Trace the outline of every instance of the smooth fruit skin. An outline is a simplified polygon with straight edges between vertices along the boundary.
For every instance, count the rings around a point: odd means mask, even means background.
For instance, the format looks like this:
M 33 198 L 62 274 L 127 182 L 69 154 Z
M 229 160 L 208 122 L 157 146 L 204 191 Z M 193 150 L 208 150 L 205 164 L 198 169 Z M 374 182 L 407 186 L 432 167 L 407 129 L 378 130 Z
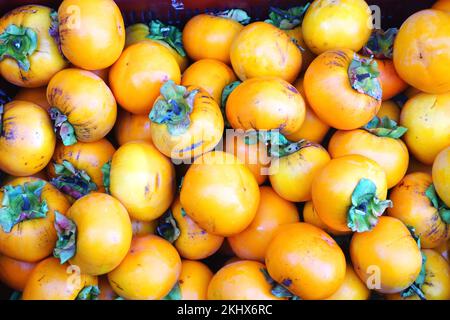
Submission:
M 305 147 L 294 153 L 280 158 L 272 159 L 271 165 L 269 171 L 270 172 L 269 179 L 274 190 L 284 199 L 294 202 L 303 202 L 311 200 L 311 188 L 313 179 L 325 166 L 330 160 L 330 155 L 322 146 L 313 144 Z
M 60 264 L 59 260 L 53 257 L 49 257 L 41 262 L 34 268 L 24 289 L 22 296 L 22 300 L 75 300 L 79 293 L 84 287 L 98 284 L 98 280 L 97 277 L 87 275 L 80 272 L 80 269 L 75 266 L 71 266 L 68 264 Z
M 206 258 L 218 251 L 224 240 L 223 236 L 218 236 L 207 232 L 201 228 L 187 215 L 182 212 L 182 207 L 178 197 L 172 205 L 171 210 L 177 226 L 180 231 L 180 235 L 173 244 L 182 258 L 193 260 L 198 260 Z
M 374 161 L 359 155 L 348 155 L 333 159 L 315 176 L 312 185 L 312 200 L 316 211 L 322 221 L 329 227 L 334 230 L 345 232 L 350 231 L 347 222 L 348 211 L 351 205 L 351 196 L 355 188 L 361 179 L 365 178 L 370 180 L 376 185 L 377 197 L 382 200 L 386 200 L 387 190 L 386 175 L 381 167 Z
M 69 208 L 70 204 L 66 197 L 49 183 L 46 183 L 41 194 L 41 199 L 46 201 L 48 207 L 48 211 L 45 218 L 40 218 L 23 221 L 15 225 L 9 233 L 4 232 L 0 227 L 0 253 L 17 260 L 28 262 L 36 262 L 41 260 L 48 256 L 52 253 L 57 239 L 57 235 L 54 226 L 54 212 L 57 211 L 64 215 Z M 30 177 L 25 178 L 18 178 L 8 183 L 13 186 L 21 185 L 27 182 L 37 181 L 41 179 Z M 0 204 L 3 198 L 3 192 L 0 190 Z
M 118 116 L 114 129 L 115 138 L 120 146 L 128 142 L 135 141 L 144 141 L 152 144 L 151 132 L 150 128 L 151 122 L 147 114 L 140 115 L 136 115 L 122 109 L 119 109 Z
M 420 237 L 422 248 L 434 248 L 446 241 L 450 236 L 450 227 L 442 220 L 438 211 L 433 205 L 425 193 L 429 186 L 433 183 L 431 175 L 422 172 L 418 172 L 406 175 L 403 179 L 391 192 L 389 198 L 393 203 L 393 207 L 387 209 L 387 214 L 400 220 L 406 225 L 413 227 L 417 236 Z
M 347 264 L 345 276 L 344 281 L 337 291 L 330 296 L 324 300 L 368 300 L 370 296 L 370 292 L 365 283 L 358 277 L 353 268 L 350 264 Z
M 322 230 L 310 224 L 300 222 L 280 227 L 268 247 L 265 260 L 268 272 L 273 279 L 277 282 L 285 285 L 288 290 L 302 299 L 309 300 L 323 299 L 337 291 L 344 281 L 345 277 L 346 263 L 344 254 L 332 237 Z
M 402 110 L 400 118 L 400 125 L 409 129 L 403 137 L 412 155 L 425 164 L 432 165 L 434 160 L 439 152 L 450 145 L 450 93 L 440 94 L 441 95 L 421 93 L 416 95 L 407 101 Z
M 289 135 L 299 130 L 304 121 L 305 115 L 305 104 L 301 95 L 294 86 L 279 78 L 271 77 L 260 77 L 247 80 L 237 86 L 229 96 L 226 105 L 226 116 L 231 125 L 235 129 L 245 129 L 266 130 L 279 129 L 282 134 Z
M 303 78 L 296 80 L 294 85 L 295 87 L 303 97 L 305 104 L 305 118 L 303 123 L 301 127 L 295 132 L 291 134 L 286 136 L 290 141 L 298 141 L 302 139 L 317 143 L 321 143 L 326 135 L 330 127 L 326 123 L 319 119 L 309 104 L 307 100 L 303 85 Z
M 437 252 L 434 250 L 426 249 L 421 252 L 426 256 L 425 273 L 426 271 L 425 281 L 421 289 L 427 300 L 450 300 L 450 266 L 446 260 Z M 419 300 L 419 296 L 415 295 L 403 299 L 399 294 L 393 294 L 386 297 L 389 300 Z
M 409 17 L 402 25 L 395 39 L 393 60 L 397 71 L 401 78 L 414 87 L 424 92 L 438 94 L 450 91 L 450 80 L 449 76 L 450 70 L 450 14 L 439 10 L 428 9 L 417 12 Z
M 362 281 L 367 284 L 379 284 L 379 288 L 373 289 L 381 293 L 397 293 L 407 288 L 415 281 L 421 270 L 422 260 L 421 254 L 418 246 L 407 227 L 399 220 L 393 217 L 381 216 L 378 223 L 370 232 L 355 233 L 352 238 L 350 245 L 350 253 L 352 262 L 356 272 Z
M 19 90 L 19 91 L 14 98 L 14 100 L 18 100 L 31 102 L 41 107 L 47 112 L 50 107 L 50 106 L 47 99 L 46 92 L 46 87 L 44 86 L 45 87 L 31 88 L 23 88 Z
M 364 0 L 343 0 L 339 1 L 329 0 L 315 0 L 308 9 L 304 17 L 302 25 L 304 40 L 310 50 L 317 54 L 320 54 L 328 50 L 339 49 L 350 49 L 357 52 L 366 44 L 369 39 L 373 27 L 370 8 Z
M 136 141 L 127 143 L 119 148 L 113 156 L 111 164 L 110 179 L 110 191 L 112 195 L 124 204 L 131 218 L 144 221 L 151 221 L 161 216 L 169 207 L 173 199 L 175 191 L 175 172 L 173 164 L 152 145 L 148 143 L 140 141 Z
M 345 232 L 337 231 L 330 228 L 321 220 L 316 211 L 314 208 L 313 203 L 312 201 L 307 201 L 304 206 L 302 214 L 303 216 L 303 222 L 313 225 L 323 230 L 329 234 L 332 235 L 343 235 L 351 233 L 351 231 Z
M 114 1 L 110 0 L 64 0 L 59 7 L 58 14 L 60 23 L 59 30 L 62 51 L 67 59 L 72 63 L 77 66 L 87 70 L 96 70 L 106 68 L 112 65 L 119 57 L 124 47 L 125 41 L 125 31 L 124 22 L 120 10 Z
M 178 135 L 172 135 L 168 129 L 166 124 L 159 124 L 153 121 L 150 128 L 153 144 L 157 147 L 159 151 L 168 157 L 178 160 L 185 160 L 194 158 L 215 148 L 220 141 L 222 137 L 224 129 L 224 123 L 222 114 L 218 105 L 212 97 L 202 89 L 198 87 L 188 87 L 187 91 L 199 90 L 194 99 L 192 112 L 189 116 L 190 122 L 189 126 L 186 132 Z
M 64 160 L 70 162 L 76 169 L 85 171 L 96 185 L 98 192 L 105 192 L 105 188 L 103 182 L 103 174 L 101 170 L 103 165 L 110 161 L 115 151 L 115 147 L 106 139 L 102 139 L 95 142 L 79 142 L 70 146 L 65 146 L 60 142 L 58 142 L 53 158 L 53 162 L 47 168 L 50 179 L 56 177 L 54 166 L 54 163 L 62 164 Z
M 235 37 L 240 33 L 243 28 L 241 24 L 231 19 L 205 14 L 199 14 L 190 19 L 186 24 L 183 30 L 182 37 L 183 45 L 190 58 L 195 61 L 203 59 L 214 59 L 230 65 L 230 48 Z
M 0 281 L 11 289 L 22 292 L 23 291 L 32 271 L 36 267 L 37 263 L 33 262 L 26 262 L 14 259 L 4 255 L 0 255 Z
M 56 139 L 50 119 L 45 110 L 33 103 L 22 101 L 12 101 L 4 106 L 4 110 L 2 128 L 2 133 L 0 137 L 0 170 L 14 176 L 27 176 L 35 174 L 42 170 L 49 162 L 55 149 Z
M 36 50 L 28 58 L 30 65 L 30 69 L 26 71 L 20 68 L 16 60 L 11 58 L 6 58 L 0 62 L 0 74 L 8 81 L 20 87 L 34 88 L 47 85 L 53 75 L 67 66 L 67 62 L 59 51 L 57 41 L 53 38 L 51 29 L 52 25 L 51 13 L 52 9 L 44 6 L 36 5 L 25 5 L 17 8 L 4 15 L 0 20 L 0 35 L 10 25 L 29 28 L 36 32 L 38 38 Z
M 160 299 L 167 295 L 177 281 L 180 275 L 182 266 L 181 259 L 175 248 L 167 241 L 155 235 L 149 235 L 141 237 L 137 237 L 133 239 L 129 253 L 118 267 L 108 274 L 108 278 L 111 285 L 115 292 L 120 296 L 126 299 L 139 300 L 155 300 Z
M 186 260 L 182 260 L 182 264 L 181 273 L 178 281 L 180 286 L 182 300 L 207 300 L 207 294 L 208 286 L 213 275 L 211 271 L 204 263 L 197 261 Z
M 173 80 L 178 85 L 181 79 L 181 74 L 179 66 L 167 48 L 154 41 L 147 40 L 139 42 L 128 47 L 124 50 L 120 57 L 110 69 L 109 78 L 110 86 L 119 105 L 128 111 L 134 114 L 148 114 L 152 108 L 155 101 L 158 97 L 160 93 L 160 89 L 163 83 L 169 80 Z
M 184 72 L 182 76 L 181 85 L 186 86 L 197 86 L 203 89 L 215 100 L 217 104 L 221 105 L 221 98 L 224 87 L 237 79 L 232 69 L 227 65 L 221 61 L 210 59 L 203 59 L 195 62 L 188 67 Z
M 47 98 L 50 105 L 56 108 L 67 116 L 69 122 L 74 128 L 77 140 L 83 142 L 93 142 L 99 140 L 107 135 L 113 127 L 117 116 L 117 105 L 112 92 L 102 79 L 98 76 L 91 72 L 79 69 L 70 68 L 58 72 L 51 80 L 47 88 Z
M 432 7 L 432 9 L 435 9 L 444 11 L 448 13 L 450 13 L 450 1 L 448 0 L 437 0 Z
M 346 155 L 357 154 L 368 158 L 375 161 L 382 167 L 386 174 L 387 184 L 388 189 L 394 187 L 404 176 L 407 170 L 409 162 L 409 155 L 408 150 L 404 142 L 399 139 L 395 139 L 387 137 L 380 137 L 364 130 L 358 129 L 349 131 L 337 131 L 332 137 L 328 146 L 328 150 L 332 158 L 337 158 Z
M 310 105 L 319 118 L 329 125 L 337 129 L 344 130 L 350 130 L 358 128 L 368 123 L 378 111 L 382 102 L 364 93 L 360 93 L 352 88 L 349 78 L 348 71 L 351 62 L 355 54 L 353 51 L 346 49 L 328 51 L 321 54 L 313 61 L 304 76 L 304 87 L 307 99 Z
M 233 41 L 230 52 L 231 63 L 235 72 L 239 79 L 243 81 L 251 78 L 267 76 L 278 77 L 288 82 L 292 82 L 297 78 L 302 66 L 302 54 L 300 50 L 285 32 L 270 24 L 263 22 L 253 22 L 245 27 L 236 37 Z
M 98 275 L 105 274 L 117 267 L 126 255 L 130 247 L 132 235 L 132 228 L 130 219 L 124 206 L 117 200 L 109 195 L 101 193 L 92 193 L 77 200 L 67 212 L 67 217 L 75 223 L 77 227 L 76 253 L 70 260 L 70 264 L 79 266 L 82 272 L 91 275 Z
M 256 214 L 260 198 L 258 184 L 249 169 L 232 154 L 219 151 L 212 151 L 197 158 L 187 171 L 181 188 L 180 199 L 182 206 L 190 217 L 201 227 L 210 233 L 223 236 L 229 236 L 240 233 L 250 225 Z
M 393 120 L 398 123 L 399 123 L 401 109 L 399 107 L 394 101 L 390 100 L 386 100 L 384 101 L 383 101 L 377 115 L 380 119 L 386 116 L 392 120 Z
M 243 260 L 229 264 L 221 268 L 212 278 L 209 284 L 207 296 L 208 300 L 281 300 L 271 293 L 271 285 L 267 281 L 262 271 L 265 267 L 263 263 L 247 260 Z
M 450 206 L 450 146 L 441 151 L 437 156 L 433 164 L 432 173 L 433 183 L 440 198 L 449 208 Z
M 266 250 L 271 240 L 278 229 L 281 225 L 298 222 L 299 220 L 298 210 L 294 204 L 282 198 L 269 186 L 262 186 L 260 189 L 260 200 L 258 209 L 255 217 L 249 227 L 242 232 L 234 236 L 228 237 L 228 241 L 234 253 L 240 258 L 246 260 L 254 260 L 264 262 Z
M 380 74 L 379 77 L 382 89 L 382 101 L 388 100 L 399 94 L 408 88 L 408 84 L 401 78 L 400 78 L 395 69 L 394 64 L 392 60 L 387 60 L 375 59 L 377 63 Z

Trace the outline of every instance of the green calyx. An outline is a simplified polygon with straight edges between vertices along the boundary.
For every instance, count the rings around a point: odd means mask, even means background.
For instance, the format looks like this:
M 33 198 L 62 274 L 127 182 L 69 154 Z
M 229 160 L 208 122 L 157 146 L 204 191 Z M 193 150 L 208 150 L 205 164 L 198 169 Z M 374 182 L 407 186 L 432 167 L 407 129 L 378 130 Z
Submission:
M 425 194 L 428 198 L 432 204 L 438 211 L 441 218 L 446 224 L 450 224 L 450 208 L 448 208 L 445 204 L 438 196 L 436 192 L 435 188 L 433 184 L 431 184 L 427 189 L 425 193 Z
M 58 237 L 53 253 L 54 257 L 58 258 L 61 264 L 65 263 L 75 255 L 76 251 L 76 237 L 77 229 L 75 223 L 71 220 L 62 214 L 55 210 L 55 219 L 54 226 L 57 232 Z
M 364 46 L 362 50 L 362 54 L 366 56 L 373 56 L 379 59 L 393 59 L 393 53 L 394 41 L 396 36 L 398 32 L 398 28 L 391 28 L 385 31 L 378 29 L 374 30 L 369 39 L 368 43 Z
M 181 289 L 178 280 L 177 282 L 171 290 L 162 300 L 182 300 L 182 298 Z
M 362 178 L 358 183 L 353 192 L 351 198 L 352 204 L 348 212 L 347 221 L 347 225 L 353 232 L 364 232 L 372 230 L 378 222 L 378 219 L 388 207 L 392 207 L 392 202 L 389 200 L 380 200 L 376 194 L 376 186 L 370 179 Z
M 77 296 L 76 300 L 98 300 L 98 296 L 100 295 L 100 290 L 98 286 L 94 286 L 90 285 L 92 286 L 87 286 L 82 289 Z
M 216 16 L 231 19 L 243 25 L 247 25 L 250 21 L 251 19 L 247 12 L 241 9 L 231 9 L 229 10 L 221 11 L 214 14 Z
M 196 95 L 199 91 L 197 90 L 187 91 L 186 87 L 177 85 L 171 80 L 169 80 L 163 84 L 160 91 L 162 98 L 158 99 L 151 110 L 149 117 L 152 122 L 160 124 L 165 124 L 170 134 L 175 136 L 180 135 L 186 132 L 190 125 L 190 115 L 193 109 L 194 101 Z
M 11 23 L 0 36 L 0 61 L 6 58 L 11 58 L 16 60 L 20 68 L 25 71 L 29 71 L 30 67 L 30 62 L 28 58 L 30 56 L 34 53 L 37 47 L 38 38 L 36 33 L 33 29 L 25 27 L 20 27 Z
M 180 30 L 175 26 L 167 25 L 158 20 L 152 20 L 149 24 L 149 30 L 150 32 L 147 38 L 154 40 L 163 41 L 176 51 L 180 56 L 185 57 L 186 53 L 183 47 L 182 38 L 182 34 Z
M 290 280 L 284 280 L 282 284 L 277 283 L 269 274 L 266 268 L 261 268 L 260 270 L 263 274 L 266 280 L 271 286 L 271 292 L 275 297 L 282 298 L 286 298 L 289 300 L 301 300 L 300 298 L 289 291 L 286 287 L 289 287 L 292 281 Z
M 300 6 L 291 8 L 287 10 L 283 10 L 278 8 L 271 7 L 269 10 L 269 19 L 265 20 L 266 23 L 269 23 L 283 30 L 289 30 L 293 29 L 298 26 L 302 23 L 303 17 L 309 7 L 310 3 L 309 3 L 304 6 Z
M 401 292 L 401 297 L 404 298 L 410 297 L 416 295 L 422 300 L 426 300 L 425 295 L 422 290 L 422 287 L 425 282 L 426 278 L 426 258 L 425 254 L 421 250 L 422 260 L 421 271 L 416 279 L 412 285 Z M 415 234 L 415 230 L 412 226 L 407 226 L 408 230 L 410 231 L 411 235 L 417 243 L 420 250 L 421 248 L 420 238 Z
M 0 225 L 5 233 L 9 233 L 15 225 L 23 221 L 41 218 L 45 218 L 49 209 L 46 201 L 41 199 L 41 194 L 46 182 L 40 179 L 39 181 L 27 182 L 22 185 L 15 186 L 7 185 L 3 187 L 3 197 L 0 210 Z
M 51 180 L 51 184 L 55 186 L 59 190 L 64 193 L 74 198 L 74 199 L 78 199 L 92 191 L 97 191 L 97 186 L 91 179 L 89 175 L 83 170 L 79 170 L 74 167 L 73 164 L 66 160 L 63 160 L 62 164 L 55 163 L 54 166 L 56 177 Z
M 171 243 L 173 243 L 179 238 L 180 234 L 181 233 L 176 221 L 170 209 L 163 215 L 163 216 L 160 220 L 158 225 L 156 229 L 156 233 Z
M 77 143 L 75 131 L 73 127 L 69 122 L 67 116 L 54 107 L 49 109 L 50 117 L 54 124 L 54 131 L 58 134 L 62 141 L 65 146 L 69 146 Z
M 226 128 L 231 128 L 231 126 L 226 116 L 226 104 L 228 100 L 229 96 L 242 82 L 240 81 L 235 81 L 225 86 L 222 92 L 221 99 L 221 111 L 224 119 L 225 127 Z
M 363 129 L 379 137 L 387 137 L 395 139 L 399 139 L 406 133 L 408 129 L 397 125 L 396 121 L 393 120 L 386 116 L 380 119 L 379 117 L 375 116 L 370 122 L 363 127 Z
M 111 164 L 111 160 L 110 160 L 101 167 L 101 171 L 103 176 L 103 184 L 105 189 L 105 193 L 110 194 L 110 178 Z
M 348 72 L 350 83 L 353 89 L 361 93 L 368 95 L 377 100 L 381 102 L 382 96 L 382 90 L 380 81 L 378 77 L 380 73 L 379 72 L 377 63 L 374 59 L 370 58 L 366 58 L 355 54 L 354 57 L 349 66 Z

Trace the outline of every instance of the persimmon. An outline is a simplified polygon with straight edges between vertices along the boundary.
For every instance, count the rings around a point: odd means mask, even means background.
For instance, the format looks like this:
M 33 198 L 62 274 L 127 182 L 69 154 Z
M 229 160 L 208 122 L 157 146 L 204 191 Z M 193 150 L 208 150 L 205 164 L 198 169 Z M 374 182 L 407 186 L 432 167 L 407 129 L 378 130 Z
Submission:
M 342 235 L 350 233 L 351 231 L 346 232 L 338 231 L 334 230 L 330 228 L 324 223 L 323 222 L 318 215 L 315 209 L 312 201 L 307 201 L 304 205 L 302 214 L 303 216 L 303 221 L 307 223 L 315 226 L 323 230 L 329 234 L 334 235 Z
M 337 291 L 330 296 L 324 300 L 368 300 L 370 296 L 370 292 L 366 285 L 358 276 L 355 272 L 353 268 L 350 264 L 347 264 L 344 281 Z
M 185 70 L 182 76 L 181 85 L 186 86 L 196 86 L 204 89 L 220 106 L 222 97 L 222 92 L 227 85 L 237 80 L 237 79 L 232 69 L 223 62 L 211 59 L 203 59 L 195 62 Z
M 433 183 L 439 196 L 446 205 L 450 208 L 450 146 L 441 151 L 437 156 L 434 161 L 432 168 L 432 175 Z
M 123 203 L 132 219 L 147 221 L 151 221 L 156 219 L 162 215 L 169 207 L 173 199 L 175 191 L 175 172 L 173 164 L 152 145 L 146 142 L 141 141 L 127 142 L 117 150 L 113 156 L 111 163 L 110 176 L 110 191 L 113 196 Z
M 54 123 L 55 130 L 65 146 L 74 144 L 78 141 L 85 142 L 94 142 L 106 136 L 113 127 L 116 120 L 117 112 L 117 105 L 114 97 L 110 89 L 101 78 L 91 72 L 79 69 L 70 68 L 60 71 L 51 79 L 47 88 L 47 98 L 50 105 L 49 113 Z
M 59 49 L 58 20 L 56 12 L 52 9 L 44 6 L 36 5 L 26 5 L 17 8 L 4 15 L 0 20 L 0 42 L 1 46 L 0 55 L 0 74 L 8 81 L 18 86 L 31 88 L 40 87 L 46 85 L 54 74 L 66 67 L 67 63 Z
M 104 180 L 105 178 L 102 170 L 103 166 L 110 161 L 115 151 L 115 149 L 107 139 L 102 139 L 95 142 L 79 142 L 70 146 L 65 146 L 60 142 L 58 143 L 53 156 L 52 161 L 47 168 L 51 183 L 61 191 L 69 196 L 73 199 L 77 199 L 93 191 L 105 192 Z
M 221 268 L 212 278 L 209 284 L 207 295 L 208 300 L 281 300 L 271 292 L 272 286 L 267 280 L 263 272 L 265 268 L 264 264 L 254 261 L 244 260 L 229 264 Z
M 57 234 L 54 226 L 55 212 L 57 211 L 63 214 L 68 210 L 70 205 L 66 197 L 49 183 L 40 179 L 39 178 L 18 178 L 12 181 L 7 185 L 2 187 L 0 194 L 1 208 L 0 249 L 0 253 L 14 259 L 26 262 L 36 262 L 43 259 L 52 253 L 57 238 Z
M 375 61 L 369 58 L 365 58 L 348 49 L 334 50 L 325 52 L 320 55 L 314 60 L 306 71 L 303 84 L 308 102 L 314 111 L 320 119 L 332 127 L 343 130 L 351 130 L 363 126 L 371 120 L 377 113 L 381 105 L 382 93 L 377 64 Z
M 287 135 L 292 134 L 299 130 L 304 121 L 305 115 L 305 104 L 301 95 L 294 86 L 279 78 L 271 77 L 260 77 L 247 80 L 243 82 L 234 89 L 228 97 L 226 104 L 226 116 L 229 122 L 234 129 L 245 129 L 266 130 L 279 129 L 282 134 Z
M 27 262 L 14 259 L 4 255 L 0 255 L 0 281 L 6 285 L 10 288 L 14 290 L 22 292 L 24 289 L 27 281 L 31 274 L 31 273 L 36 266 L 38 262 Z
M 4 105 L 0 105 L 0 155 L 0 170 L 14 176 L 27 176 L 35 174 L 42 170 L 49 162 L 55 149 L 56 139 L 50 119 L 45 110 L 33 103 L 24 101 L 13 101 Z
M 181 294 L 182 300 L 206 300 L 207 294 L 208 286 L 213 275 L 211 271 L 206 265 L 201 262 L 197 261 L 186 260 L 182 260 L 181 273 L 179 279 L 179 283 Z
M 266 250 L 273 236 L 281 225 L 298 222 L 299 218 L 298 211 L 294 204 L 282 198 L 269 186 L 262 186 L 260 189 L 260 201 L 256 215 L 251 224 L 242 232 L 234 236 L 228 237 L 228 241 L 234 253 L 240 258 L 244 260 L 255 260 L 264 262 Z
M 406 175 L 403 179 L 392 191 L 389 198 L 393 203 L 393 207 L 387 209 L 388 215 L 396 218 L 402 221 L 407 225 L 413 227 L 416 235 L 420 239 L 422 248 L 432 248 L 436 247 L 447 240 L 450 236 L 450 228 L 447 223 L 450 221 L 439 208 L 437 196 L 432 185 L 433 182 L 430 174 L 419 172 Z
M 244 10 L 234 9 L 226 11 L 217 13 L 218 14 L 199 14 L 189 19 L 184 27 L 182 35 L 182 41 L 185 49 L 190 58 L 195 61 L 203 59 L 214 59 L 230 65 L 230 49 L 232 42 L 244 27 L 241 23 L 249 22 L 249 18 Z
M 176 283 L 180 275 L 182 267 L 182 263 L 179 255 L 174 247 L 167 241 L 155 235 L 149 235 L 141 237 L 137 237 L 132 240 L 131 247 L 125 258 L 120 265 L 108 274 L 109 281 L 114 291 L 120 296 L 126 299 L 136 299 L 140 300 L 147 299 L 160 299 L 166 296 Z
M 262 77 L 267 76 L 280 78 L 288 82 L 292 82 L 297 78 L 302 66 L 302 52 L 286 33 L 278 28 L 266 22 L 253 22 L 245 27 L 233 40 L 230 50 L 231 63 L 236 74 L 241 81 L 257 77 Z
M 134 114 L 122 109 L 119 109 L 117 120 L 114 129 L 115 138 L 120 146 L 128 142 L 135 141 L 145 141 L 151 143 L 152 141 L 150 127 L 151 122 L 147 114 L 138 115 Z
M 450 17 L 448 13 L 440 10 L 429 9 L 417 12 L 410 16 L 402 25 L 397 35 L 394 46 L 394 54 L 393 58 L 396 70 L 401 78 L 414 87 L 424 92 L 434 94 L 442 94 L 450 91 L 450 80 L 448 76 L 450 72 Z
M 381 106 L 376 116 L 381 119 L 384 117 L 387 117 L 397 123 L 399 123 L 401 110 L 397 104 L 397 103 L 392 100 L 387 100 L 382 102 Z
M 46 87 L 39 87 L 37 88 L 23 88 L 19 90 L 19 91 L 14 98 L 14 100 L 18 100 L 31 102 L 38 105 L 47 111 L 51 108 L 47 100 L 46 91 Z
M 255 217 L 260 198 L 258 185 L 250 170 L 232 154 L 219 151 L 212 151 L 197 158 L 189 168 L 183 180 L 180 196 L 181 205 L 189 216 L 202 228 L 210 233 L 223 236 L 229 236 L 237 234 L 246 229 Z
M 438 0 L 433 4 L 432 9 L 442 10 L 448 12 L 450 12 L 450 1 L 448 0 Z
M 450 145 L 450 118 L 450 93 L 440 94 L 429 94 L 421 93 L 408 100 L 402 109 L 400 119 L 400 125 L 409 129 L 404 136 L 404 140 L 411 154 L 421 162 L 427 165 L 432 165 L 434 160 L 439 152 Z
M 160 89 L 165 81 L 172 80 L 178 85 L 181 80 L 181 74 L 179 66 L 177 62 L 168 49 L 159 43 L 151 40 L 136 43 L 126 48 L 121 55 L 115 64 L 111 67 L 109 75 L 109 82 L 114 95 L 121 107 L 134 114 L 148 114 L 152 108 L 155 101 L 158 97 L 160 93 Z
M 153 143 L 159 151 L 168 157 L 180 160 L 193 158 L 211 150 L 218 144 L 222 137 L 224 126 L 223 117 L 219 107 L 212 97 L 205 91 L 199 87 L 189 86 L 188 87 L 176 85 L 173 81 L 168 81 L 161 88 L 161 95 L 156 101 L 150 113 L 149 117 L 151 121 L 151 125 L 150 129 Z
M 62 264 L 55 258 L 49 257 L 38 264 L 33 270 L 29 278 L 23 291 L 22 298 L 24 300 L 73 300 L 77 299 L 84 289 L 88 289 L 98 285 L 98 281 L 97 277 L 84 274 L 75 266 L 70 266 L 68 263 Z
M 419 247 L 406 226 L 399 220 L 393 217 L 381 216 L 378 223 L 370 232 L 355 233 L 352 238 L 350 245 L 350 252 L 351 258 L 355 271 L 363 282 L 373 284 L 374 290 L 383 293 L 397 293 L 409 287 L 415 281 L 421 270 L 422 264 L 422 257 Z
M 386 201 L 387 191 L 386 175 L 384 171 L 376 162 L 361 155 L 346 155 L 341 157 L 332 159 L 315 177 L 312 184 L 312 199 L 315 210 L 322 221 L 330 228 L 337 231 L 345 232 L 352 231 L 363 232 L 372 229 L 377 223 L 378 217 L 381 216 L 386 208 L 391 205 L 390 201 Z
M 377 64 L 380 75 L 379 74 L 379 79 L 381 84 L 382 92 L 382 97 L 383 101 L 388 100 L 399 94 L 405 90 L 409 85 L 401 78 L 399 76 L 396 71 L 394 64 L 392 60 L 386 60 L 376 59 Z
M 371 14 L 371 10 L 366 2 L 362 0 L 343 0 L 339 1 L 325 0 L 314 0 L 307 10 L 302 23 L 303 37 L 306 44 L 310 50 L 317 54 L 320 54 L 328 50 L 343 49 L 349 49 L 356 52 L 360 50 L 369 39 L 373 26 Z
M 60 5 L 58 11 L 58 15 L 60 23 L 59 29 L 59 33 L 61 44 L 61 49 L 67 59 L 73 64 L 81 68 L 88 70 L 96 70 L 106 68 L 112 65 L 119 57 L 124 47 L 125 41 L 125 30 L 123 18 L 119 8 L 113 0 L 64 0 Z
M 345 257 L 342 251 L 336 242 L 324 231 L 310 224 L 300 222 L 281 226 L 278 230 L 274 237 L 267 248 L 265 260 L 268 272 L 273 279 L 284 286 L 291 292 L 302 299 L 322 299 L 327 297 L 336 292 L 343 283 L 345 278 L 346 264 Z M 229 266 L 237 265 L 236 263 Z

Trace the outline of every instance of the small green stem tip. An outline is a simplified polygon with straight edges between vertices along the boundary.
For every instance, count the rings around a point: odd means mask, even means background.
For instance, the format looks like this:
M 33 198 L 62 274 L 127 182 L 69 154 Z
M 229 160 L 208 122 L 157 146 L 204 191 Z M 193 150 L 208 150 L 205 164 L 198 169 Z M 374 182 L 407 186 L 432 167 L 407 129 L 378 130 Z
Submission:
M 25 27 L 20 27 L 11 23 L 0 36 L 0 61 L 6 58 L 11 58 L 16 60 L 20 68 L 25 71 L 29 71 L 30 67 L 30 62 L 28 58 L 34 53 L 37 47 L 38 38 L 36 33 L 33 29 Z
M 367 125 L 362 128 L 367 131 L 379 137 L 387 137 L 395 139 L 399 139 L 406 133 L 408 129 L 397 125 L 396 121 L 392 120 L 386 116 L 380 119 L 379 117 L 375 116 Z
M 61 112 L 56 108 L 49 108 L 50 117 L 54 124 L 54 131 L 58 134 L 62 141 L 65 146 L 69 146 L 77 143 L 75 131 L 73 127 L 69 122 L 66 115 Z
M 100 295 L 100 290 L 98 286 L 94 286 L 90 285 L 92 286 L 87 286 L 82 289 L 77 296 L 76 300 L 98 300 L 98 296 Z
M 71 220 L 62 214 L 55 210 L 55 219 L 54 226 L 57 232 L 58 238 L 54 249 L 53 256 L 59 259 L 61 264 L 66 262 L 74 256 L 76 252 L 76 239 L 77 229 L 75 223 Z
M 382 91 L 381 84 L 379 78 L 379 72 L 377 63 L 374 59 L 370 58 L 366 58 L 355 54 L 354 57 L 349 66 L 348 72 L 350 83 L 353 89 L 361 93 L 368 95 L 377 100 L 381 102 L 382 96 Z

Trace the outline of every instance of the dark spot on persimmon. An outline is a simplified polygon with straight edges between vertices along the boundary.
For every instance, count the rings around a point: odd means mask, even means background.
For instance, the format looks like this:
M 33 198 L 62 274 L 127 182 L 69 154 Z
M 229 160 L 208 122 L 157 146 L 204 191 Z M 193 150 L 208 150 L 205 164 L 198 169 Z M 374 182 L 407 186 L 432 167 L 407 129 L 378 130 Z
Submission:
M 282 281 L 282 285 L 286 287 L 288 287 L 292 284 L 292 280 L 288 278 L 289 279 L 285 279 Z

